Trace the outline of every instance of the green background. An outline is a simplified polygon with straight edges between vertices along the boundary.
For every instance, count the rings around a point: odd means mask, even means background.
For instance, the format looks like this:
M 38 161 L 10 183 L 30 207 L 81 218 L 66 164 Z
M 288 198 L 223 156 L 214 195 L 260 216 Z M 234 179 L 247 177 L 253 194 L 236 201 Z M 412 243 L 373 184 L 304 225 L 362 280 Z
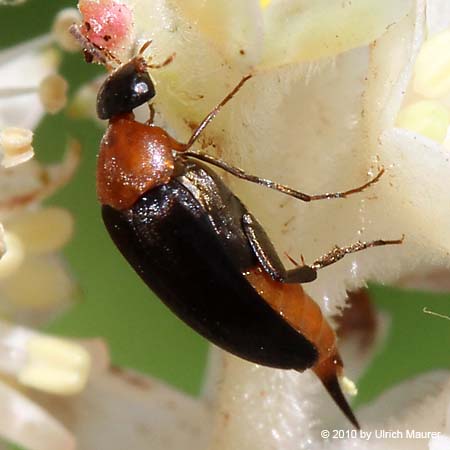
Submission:
M 95 194 L 95 168 L 96 154 L 102 131 L 93 121 L 69 119 L 62 113 L 45 119 L 36 131 L 35 147 L 38 158 L 43 161 L 55 161 L 61 157 L 68 138 L 73 136 L 81 142 L 84 151 L 81 166 L 74 180 L 50 200 L 50 204 L 57 204 L 72 210 L 76 220 L 76 235 L 64 251 L 82 291 L 81 299 L 71 311 L 50 325 L 51 332 L 69 336 L 104 336 L 109 343 L 114 363 L 142 371 L 166 380 L 184 391 L 195 394 L 199 392 L 207 349 L 207 343 L 174 317 L 148 290 L 123 260 L 111 243 L 103 227 Z M 372 286 L 370 290 L 378 307 L 392 315 L 392 325 L 387 344 L 375 358 L 368 372 L 361 381 L 358 402 L 362 403 L 374 397 L 384 389 L 412 375 L 434 368 L 450 368 L 450 321 L 423 314 L 422 307 L 448 314 L 450 310 L 450 296 L 400 291 L 391 288 Z M 54 16 L 64 5 L 75 6 L 71 1 L 32 0 L 20 7 L 0 7 L 0 48 L 31 38 L 49 30 Z M 61 72 L 69 80 L 72 92 L 81 84 L 102 72 L 100 68 L 85 64 L 81 56 L 65 54 Z

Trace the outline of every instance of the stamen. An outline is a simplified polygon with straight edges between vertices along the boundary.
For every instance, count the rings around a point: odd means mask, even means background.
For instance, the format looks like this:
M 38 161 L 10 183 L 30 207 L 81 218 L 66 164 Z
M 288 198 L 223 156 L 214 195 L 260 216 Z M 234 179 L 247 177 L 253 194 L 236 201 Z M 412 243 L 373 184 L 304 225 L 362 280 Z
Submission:
M 99 358 L 104 364 L 106 349 L 89 341 L 86 346 L 81 344 L 39 333 L 29 329 L 13 325 L 0 320 L 0 371 L 18 379 L 22 383 L 33 388 L 60 395 L 70 395 L 80 392 L 84 387 L 91 370 L 91 362 L 95 358 Z
M 27 95 L 36 93 L 38 91 L 38 87 L 30 86 L 28 87 L 12 87 L 0 89 L 0 98 L 4 98 L 15 97 L 23 95 Z
M 72 118 L 93 118 L 98 120 L 96 109 L 96 96 L 99 89 L 105 78 L 101 77 L 83 85 L 71 96 L 71 101 L 66 112 Z
M 73 8 L 65 8 L 59 12 L 55 18 L 52 29 L 52 33 L 57 44 L 64 50 L 70 52 L 75 52 L 80 50 L 80 45 L 69 30 L 72 24 L 81 24 L 81 17 L 77 9 Z
M 77 286 L 62 260 L 54 255 L 41 254 L 36 256 L 30 253 L 26 257 L 22 263 L 19 270 L 17 270 L 4 280 L 2 287 L 2 294 L 7 301 L 8 307 L 14 311 L 29 311 L 34 313 L 36 317 L 43 315 L 47 312 L 54 311 L 61 309 L 66 305 L 72 303 L 77 292 Z
M 433 36 L 422 45 L 422 46 L 415 65 L 414 91 L 428 98 L 438 98 L 450 93 L 450 53 L 448 49 L 450 48 L 450 29 Z
M 38 254 L 54 252 L 59 250 L 68 243 L 71 238 L 73 233 L 74 223 L 72 215 L 66 210 L 58 207 L 48 207 L 22 214 L 8 225 L 8 232 L 12 233 L 20 239 L 27 252 Z
M 2 407 L 2 413 L 0 425 L 0 431 L 2 438 L 19 445 L 20 448 L 24 448 L 38 450 L 74 450 L 76 445 L 74 436 L 52 416 L 35 403 L 30 400 L 23 394 L 4 383 L 0 383 L 0 400 Z
M 11 127 L 0 131 L 0 149 L 3 153 L 3 159 L 1 163 L 3 167 L 8 168 L 31 159 L 33 157 L 34 153 L 32 145 L 33 134 L 31 130 L 20 128 Z
M 49 45 L 53 43 L 53 37 L 50 33 L 45 35 L 44 35 L 9 48 L 0 52 L 0 65 L 8 63 L 17 58 L 21 57 L 26 53 L 38 51 Z
M 86 383 L 90 369 L 91 362 L 88 352 L 82 347 L 76 344 L 56 338 L 44 336 L 34 336 L 29 341 L 27 345 L 28 357 L 27 364 L 18 372 L 18 380 L 23 384 L 43 391 L 61 395 L 72 395 L 81 391 L 84 387 Z
M 25 3 L 26 0 L 0 0 L 0 5 L 3 6 L 14 6 L 19 5 Z
M 443 143 L 447 134 L 450 123 L 450 116 L 449 112 L 443 105 L 436 101 L 424 100 L 413 103 L 401 110 L 397 119 L 397 126 L 406 129 L 413 131 L 440 143 Z
M 51 74 L 42 80 L 39 87 L 39 93 L 40 99 L 46 111 L 51 114 L 55 114 L 65 107 L 67 100 L 68 83 L 60 74 Z
M 4 236 L 6 251 L 0 260 L 0 280 L 7 278 L 11 274 L 15 272 L 21 264 L 24 258 L 24 249 L 20 238 L 16 234 L 9 232 L 5 232 Z

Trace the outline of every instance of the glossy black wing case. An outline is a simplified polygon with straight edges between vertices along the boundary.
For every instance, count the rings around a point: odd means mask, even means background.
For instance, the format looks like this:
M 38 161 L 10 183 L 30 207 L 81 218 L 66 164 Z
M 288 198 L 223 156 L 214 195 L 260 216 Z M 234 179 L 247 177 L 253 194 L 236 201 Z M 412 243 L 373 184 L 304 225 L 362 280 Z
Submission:
M 247 269 L 255 267 L 258 263 L 244 234 L 241 221 L 247 210 L 214 173 L 198 163 L 187 162 L 182 168 L 182 173 L 171 181 L 144 194 L 128 211 L 118 211 L 108 206 L 103 206 L 102 213 L 104 222 L 111 237 L 121 252 L 144 281 L 175 314 L 199 333 L 220 347 L 242 358 L 271 367 L 301 370 L 311 367 L 317 359 L 317 349 L 293 328 L 263 300 L 242 274 Z

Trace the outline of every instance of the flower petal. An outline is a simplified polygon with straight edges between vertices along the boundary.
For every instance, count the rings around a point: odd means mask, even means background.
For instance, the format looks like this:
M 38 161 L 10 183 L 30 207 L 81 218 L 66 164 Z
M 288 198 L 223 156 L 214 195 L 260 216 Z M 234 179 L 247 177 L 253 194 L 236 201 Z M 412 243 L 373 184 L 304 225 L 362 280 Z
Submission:
M 261 10 L 257 0 L 248 0 L 244 2 L 237 0 L 178 0 L 174 2 L 176 10 L 182 13 L 182 20 L 187 22 L 204 36 L 206 40 L 211 42 L 214 46 L 227 60 L 239 63 L 239 59 L 248 63 L 256 62 L 259 58 L 262 50 L 263 36 L 263 27 Z
M 450 3 L 446 0 L 427 0 L 427 11 L 426 15 L 428 36 L 429 37 L 441 32 L 450 27 Z
M 264 450 L 275 449 L 292 450 L 302 448 L 310 448 L 310 443 L 314 441 L 317 435 L 315 428 L 317 424 L 317 399 L 323 392 L 323 388 L 309 371 L 301 374 L 294 371 L 280 370 L 254 365 L 230 355 L 225 355 L 222 376 L 223 380 L 217 398 L 218 408 L 215 420 L 214 439 L 210 450 L 241 449 L 253 449 Z
M 149 448 L 156 450 L 200 449 L 206 447 L 210 426 L 210 418 L 206 409 L 200 402 L 190 398 L 152 379 L 124 369 L 114 368 L 107 372 L 93 379 L 84 392 L 70 401 L 39 396 L 40 402 L 57 416 L 61 418 L 68 428 L 72 430 L 77 437 L 78 447 L 83 449 L 138 450 Z
M 65 157 L 62 162 L 45 166 L 34 160 L 9 169 L 0 170 L 0 210 L 5 213 L 26 207 L 46 198 L 68 182 L 72 177 L 78 165 L 80 157 L 80 144 L 73 140 L 69 142 Z
M 385 213 L 393 216 L 401 208 L 403 215 L 395 220 L 402 223 L 409 240 L 414 240 L 421 244 L 422 249 L 437 261 L 441 261 L 447 258 L 443 253 L 439 258 L 439 253 L 432 251 L 440 249 L 447 253 L 450 249 L 450 237 L 446 231 L 450 225 L 450 218 L 446 210 L 439 205 L 445 205 L 449 201 L 448 180 L 450 173 L 450 162 L 448 152 L 445 148 L 426 138 L 417 135 L 407 130 L 393 128 L 383 133 L 380 138 L 380 157 L 390 170 L 389 196 L 391 200 L 392 211 Z
M 109 365 L 109 357 L 108 350 L 104 341 L 97 339 L 84 340 L 80 341 L 63 339 L 37 332 L 27 328 L 0 321 L 0 371 L 4 374 L 17 379 L 23 384 L 33 387 L 37 389 L 55 394 L 68 395 L 79 392 L 85 387 L 87 376 L 93 374 L 94 377 L 104 372 Z M 69 375 L 73 378 L 78 378 L 79 382 L 76 391 L 64 389 L 64 381 L 53 375 L 59 371 Z M 52 370 L 51 377 L 43 377 L 34 369 L 45 368 L 41 371 L 44 375 Z M 36 376 L 30 381 L 30 368 Z
M 1 165 L 5 168 L 9 168 L 23 163 L 31 159 L 34 155 L 34 151 L 32 145 L 33 133 L 28 129 L 13 127 L 9 127 L 0 131 L 0 152 L 2 155 Z
M 32 129 L 38 124 L 44 112 L 37 91 L 39 84 L 42 79 L 56 70 L 58 60 L 53 52 L 36 51 L 36 47 L 38 48 L 50 41 L 46 36 L 35 40 L 35 44 L 28 43 L 6 51 L 0 52 L 0 83 L 1 87 L 0 98 L 0 127 L 12 126 Z M 36 88 L 35 92 L 22 95 L 6 95 L 9 90 L 13 91 L 21 88 Z
M 446 410 L 447 406 L 450 402 L 450 398 L 445 397 L 449 395 L 450 381 L 450 371 L 441 370 L 420 375 L 402 383 L 386 391 L 371 404 L 364 407 L 359 412 L 365 423 L 380 424 L 387 424 L 387 419 L 385 416 L 386 404 L 389 403 L 389 420 L 401 422 L 405 416 L 410 416 L 417 423 L 413 424 L 411 420 L 406 422 L 412 429 L 432 431 L 432 430 L 443 431 L 442 418 L 446 416 Z M 421 416 L 418 410 L 421 409 L 428 410 L 430 415 L 428 413 Z M 436 417 L 432 412 L 433 410 L 440 411 Z M 437 403 L 431 408 L 428 407 L 433 403 L 434 398 Z M 419 422 L 423 422 L 416 429 L 415 425 L 419 425 Z M 430 405 L 424 405 L 426 401 Z
M 316 60 L 320 58 L 334 56 L 350 49 L 366 45 L 384 34 L 389 27 L 403 18 L 412 8 L 413 4 L 412 0 L 404 0 L 393 2 L 386 0 L 360 0 L 356 2 L 343 2 L 338 0 L 298 1 L 282 0 L 284 1 L 273 1 L 265 11 L 266 45 L 264 60 L 264 64 L 269 66 Z
M 66 209 L 55 207 L 48 207 L 32 211 L 28 211 L 16 216 L 13 220 L 7 223 L 7 230 L 15 234 L 21 241 L 25 248 L 25 251 L 35 254 L 48 253 L 57 251 L 67 244 L 72 237 L 74 225 L 74 220 L 71 214 Z
M 30 450 L 75 450 L 75 441 L 73 436 L 68 431 L 46 412 L 23 395 L 5 384 L 0 383 L 0 401 L 2 406 L 0 410 L 0 436 L 6 439 Z
M 3 315 L 7 317 L 28 325 L 38 325 L 46 322 L 66 309 L 72 304 L 76 293 L 76 285 L 63 260 L 55 255 L 48 256 L 28 256 L 23 262 L 18 270 L 2 281 L 1 292 L 2 299 L 0 305 L 0 309 Z

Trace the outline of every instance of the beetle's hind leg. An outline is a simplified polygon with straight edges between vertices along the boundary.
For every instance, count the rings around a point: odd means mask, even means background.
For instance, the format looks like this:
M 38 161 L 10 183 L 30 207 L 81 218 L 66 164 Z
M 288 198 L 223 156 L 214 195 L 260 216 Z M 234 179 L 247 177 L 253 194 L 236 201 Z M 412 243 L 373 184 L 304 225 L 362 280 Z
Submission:
M 395 245 L 402 244 L 404 239 L 404 234 L 400 239 L 394 240 L 380 240 L 382 239 L 367 242 L 359 241 L 349 246 L 344 247 L 340 247 L 336 246 L 330 251 L 315 261 L 311 264 L 311 268 L 318 270 L 335 263 L 344 258 L 346 255 L 358 252 L 369 248 L 382 246 L 389 245 Z
M 307 281 L 313 281 L 317 276 L 317 271 L 323 268 L 331 265 L 343 259 L 346 255 L 358 252 L 370 248 L 388 245 L 394 245 L 403 244 L 404 236 L 400 239 L 394 240 L 377 240 L 366 242 L 359 241 L 349 246 L 341 247 L 336 246 L 330 251 L 316 260 L 310 265 L 303 264 L 294 269 L 290 270 L 286 272 L 286 277 L 283 281 L 287 283 L 305 283 L 305 281 L 301 281 L 308 272 L 316 274 L 313 279 Z M 288 258 L 293 262 L 298 265 L 292 258 Z
M 223 170 L 240 179 L 260 185 L 277 191 L 294 198 L 306 202 L 321 200 L 340 199 L 346 198 L 352 195 L 362 192 L 380 180 L 385 171 L 383 167 L 381 167 L 375 177 L 363 184 L 357 187 L 348 190 L 336 192 L 330 192 L 322 194 L 309 194 L 293 189 L 288 186 L 263 178 L 247 173 L 243 170 L 237 167 L 232 166 L 224 161 L 207 154 L 199 152 L 185 151 L 184 156 L 194 158 L 206 162 Z
M 261 266 L 274 280 L 286 283 L 307 283 L 315 280 L 317 276 L 317 269 L 304 265 L 288 271 L 284 266 L 270 240 L 263 228 L 249 213 L 243 215 L 242 221 L 243 229 L 253 251 Z
M 310 265 L 299 265 L 295 269 L 289 270 L 285 268 L 271 242 L 261 225 L 248 213 L 242 217 L 242 223 L 244 232 L 252 248 L 254 253 L 263 269 L 275 280 L 286 283 L 305 283 L 313 281 L 317 278 L 317 272 L 318 270 L 333 264 L 344 258 L 346 255 L 358 252 L 369 248 L 388 245 L 394 245 L 401 244 L 404 239 L 403 235 L 401 239 L 393 240 L 377 240 L 366 242 L 359 241 L 349 246 L 343 247 L 337 246 L 327 253 L 319 258 Z

